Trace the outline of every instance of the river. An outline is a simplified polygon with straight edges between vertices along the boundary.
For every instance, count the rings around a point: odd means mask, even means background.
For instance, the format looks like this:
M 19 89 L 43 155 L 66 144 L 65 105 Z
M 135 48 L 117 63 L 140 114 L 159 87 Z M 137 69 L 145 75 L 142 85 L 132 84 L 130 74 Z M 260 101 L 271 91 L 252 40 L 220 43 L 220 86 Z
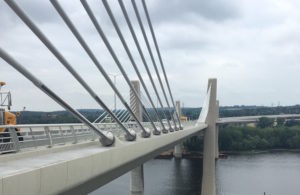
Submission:
M 265 191 L 266 195 L 300 195 L 300 154 L 289 152 L 273 152 L 271 153 L 245 155 L 231 155 L 224 159 L 219 159 L 216 166 L 217 194 L 220 195 L 263 195 Z M 180 160 L 170 159 L 154 159 L 144 164 L 145 184 L 145 195 L 197 195 L 201 194 L 202 164 L 202 160 L 196 159 L 184 159 Z M 127 173 L 90 194 L 91 195 L 119 195 L 130 194 L 129 190 L 130 180 L 130 175 Z

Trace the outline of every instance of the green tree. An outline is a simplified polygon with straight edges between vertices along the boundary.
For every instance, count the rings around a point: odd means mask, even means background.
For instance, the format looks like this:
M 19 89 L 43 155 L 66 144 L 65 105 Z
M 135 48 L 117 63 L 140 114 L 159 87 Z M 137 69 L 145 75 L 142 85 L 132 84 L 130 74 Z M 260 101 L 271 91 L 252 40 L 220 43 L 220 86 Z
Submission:
M 290 148 L 300 148 L 300 135 L 295 135 L 297 136 L 293 136 L 288 142 Z
M 287 127 L 298 126 L 296 125 L 300 126 L 300 121 L 292 119 L 293 120 L 287 120 L 285 124 Z
M 274 123 L 274 119 L 269 118 L 265 117 L 263 117 L 259 118 L 259 120 L 257 126 L 261 128 L 272 127 Z
M 277 123 L 277 126 L 283 126 L 285 121 L 285 119 L 283 118 L 278 118 L 276 119 Z

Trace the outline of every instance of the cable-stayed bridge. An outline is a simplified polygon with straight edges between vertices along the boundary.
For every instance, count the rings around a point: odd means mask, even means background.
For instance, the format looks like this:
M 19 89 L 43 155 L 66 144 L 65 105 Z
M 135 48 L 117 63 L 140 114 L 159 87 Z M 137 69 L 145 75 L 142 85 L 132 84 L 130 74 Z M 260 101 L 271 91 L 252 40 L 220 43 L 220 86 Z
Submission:
M 97 69 L 100 73 L 95 73 L 103 76 L 125 109 L 112 109 L 102 100 L 101 95 L 96 92 L 92 88 L 75 69 L 75 65 L 70 63 L 41 29 L 14 0 L 4 0 L 7 4 L 70 74 L 74 77 L 105 112 L 94 121 L 90 121 L 38 78 L 34 74 L 34 70 L 27 69 L 25 64 L 16 60 L 14 56 L 8 53 L 4 48 L 0 47 L 0 57 L 58 104 L 68 111 L 82 123 L 72 124 L 54 124 L 4 125 L 0 127 L 5 129 L 0 138 L 0 181 L 0 195 L 15 194 L 86 194 L 98 188 L 126 172 L 131 171 L 131 194 L 139 195 L 144 193 L 143 163 L 153 158 L 162 152 L 174 147 L 174 156 L 181 157 L 181 143 L 192 136 L 204 136 L 203 180 L 202 195 L 216 195 L 215 161 L 218 157 L 218 125 L 229 123 L 248 123 L 257 121 L 259 117 L 250 117 L 223 119 L 219 119 L 219 103 L 217 99 L 217 79 L 209 79 L 206 96 L 198 121 L 181 122 L 180 102 L 175 102 L 147 7 L 145 0 L 141 0 L 142 10 L 138 7 L 135 0 L 131 2 L 138 24 L 137 30 L 133 26 L 123 1 L 118 0 L 121 11 L 142 63 L 138 64 L 119 25 L 118 21 L 107 0 L 102 0 L 105 9 L 115 31 L 139 80 L 131 80 L 122 61 L 117 52 L 104 32 L 99 21 L 86 0 L 80 0 L 81 4 L 96 30 L 97 36 L 105 45 L 113 61 L 119 70 L 130 90 L 129 95 L 129 100 L 121 93 L 98 58 L 99 55 L 94 52 L 87 43 L 85 38 L 79 31 L 58 0 L 50 0 L 51 4 L 66 26 Z M 147 49 L 145 53 L 142 49 L 136 34 L 138 29 L 142 33 L 143 42 Z M 146 71 L 147 78 L 151 82 L 148 86 L 140 70 L 141 65 Z M 141 18 L 141 11 L 145 14 L 147 23 L 144 24 Z M 284 118 L 299 118 L 299 115 L 285 115 Z M 150 114 L 148 108 L 152 109 L 154 114 Z M 150 32 L 145 32 L 147 24 Z M 154 103 L 155 98 L 158 102 L 157 107 Z M 154 68 L 154 73 L 151 72 L 150 67 Z M 158 85 L 154 84 L 157 77 Z M 150 45 L 154 43 L 154 50 Z M 151 94 L 149 88 L 155 92 Z M 151 57 L 148 61 L 146 55 Z M 279 116 L 268 116 L 275 118 Z

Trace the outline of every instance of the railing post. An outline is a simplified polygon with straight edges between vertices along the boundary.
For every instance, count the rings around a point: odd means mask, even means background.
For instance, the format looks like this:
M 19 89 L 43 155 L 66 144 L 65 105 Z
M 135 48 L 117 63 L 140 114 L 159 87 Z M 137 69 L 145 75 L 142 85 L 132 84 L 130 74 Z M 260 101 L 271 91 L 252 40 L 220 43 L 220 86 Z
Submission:
M 76 144 L 78 141 L 75 131 L 75 130 L 73 126 L 70 126 L 70 127 L 74 140 L 73 144 Z
M 130 187 L 131 195 L 144 195 L 144 177 L 143 164 L 142 164 L 131 171 L 131 178 Z M 136 107 L 135 112 L 135 114 L 138 118 L 138 120 L 142 121 L 142 111 L 140 103 L 135 99 L 135 96 L 131 95 L 130 96 L 130 106 L 132 107 Z M 137 81 L 131 81 L 135 89 L 139 96 L 140 96 L 140 89 L 139 82 Z
M 182 143 L 180 143 L 174 147 L 174 151 L 173 154 L 175 158 L 182 158 Z M 178 113 L 179 121 L 181 117 L 181 108 L 180 101 L 176 101 L 176 112 Z
M 11 137 L 11 141 L 12 141 L 14 146 L 14 150 L 17 152 L 20 151 L 20 146 L 19 139 L 17 135 L 17 133 L 15 129 L 11 127 L 7 128 L 9 129 L 10 137 Z
M 61 137 L 63 140 L 64 144 L 66 144 L 66 142 L 65 137 L 63 133 L 62 128 L 63 127 L 59 126 L 59 130 Z
M 32 127 L 29 127 L 29 132 L 30 130 L 31 135 L 35 148 L 37 148 L 36 138 L 35 137 L 32 130 Z
M 92 137 L 91 141 L 94 141 L 96 137 L 96 135 L 94 131 L 93 131 L 88 127 L 86 127 L 90 130 L 88 131 L 91 131 L 92 135 Z M 100 125 L 97 125 L 98 128 L 101 129 Z
M 203 158 L 203 166 L 202 189 L 202 195 L 216 195 L 216 178 L 215 173 L 216 143 L 216 133 L 217 107 L 216 99 L 217 87 L 217 80 L 215 79 L 209 79 L 208 83 L 208 87 L 207 91 L 210 92 L 209 97 L 208 106 L 208 110 L 207 115 L 205 119 L 205 122 L 208 126 L 204 133 L 204 137 Z
M 47 126 L 45 127 L 44 128 L 45 132 L 47 137 L 48 137 L 49 141 L 49 146 L 47 146 L 51 148 L 53 145 L 52 137 L 51 134 L 50 130 L 48 126 Z

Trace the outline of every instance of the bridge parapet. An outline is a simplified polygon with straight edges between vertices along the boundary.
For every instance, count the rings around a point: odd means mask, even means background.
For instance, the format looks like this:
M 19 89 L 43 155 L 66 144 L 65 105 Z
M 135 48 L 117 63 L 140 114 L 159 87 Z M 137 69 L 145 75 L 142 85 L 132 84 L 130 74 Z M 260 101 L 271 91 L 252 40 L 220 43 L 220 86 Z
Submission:
M 0 125 L 0 128 L 11 129 L 13 131 L 0 132 L 0 153 L 17 152 L 21 150 L 33 150 L 39 147 L 46 147 L 50 148 L 57 145 L 64 145 L 70 143 L 74 144 L 79 143 L 86 141 L 93 141 L 97 139 L 98 135 L 92 130 L 82 123 L 66 123 L 62 124 L 37 124 L 15 125 Z M 114 123 L 94 123 L 94 125 L 103 131 L 108 131 L 113 133 L 117 137 L 122 140 L 125 140 L 123 131 L 118 124 Z M 123 124 L 133 130 L 138 134 L 142 133 L 139 127 L 135 122 L 128 122 Z M 196 123 L 194 121 L 188 121 L 184 122 L 184 126 L 189 127 Z M 149 128 L 152 126 L 149 122 L 142 122 L 143 126 Z M 155 122 L 156 125 L 159 126 L 159 122 Z M 19 129 L 19 132 L 15 131 L 15 129 Z M 14 139 L 15 136 L 18 139 Z

